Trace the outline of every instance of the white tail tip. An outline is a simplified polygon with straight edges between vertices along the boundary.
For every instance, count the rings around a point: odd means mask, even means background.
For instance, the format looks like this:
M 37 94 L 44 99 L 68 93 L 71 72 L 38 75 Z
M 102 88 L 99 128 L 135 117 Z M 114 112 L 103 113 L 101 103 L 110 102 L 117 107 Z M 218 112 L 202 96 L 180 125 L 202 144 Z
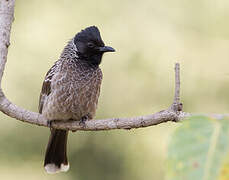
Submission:
M 46 172 L 50 174 L 56 174 L 54 173 L 64 172 L 68 171 L 69 167 L 70 167 L 69 164 L 65 165 L 66 164 L 61 164 L 61 167 L 60 168 L 54 164 L 46 164 L 45 167 Z

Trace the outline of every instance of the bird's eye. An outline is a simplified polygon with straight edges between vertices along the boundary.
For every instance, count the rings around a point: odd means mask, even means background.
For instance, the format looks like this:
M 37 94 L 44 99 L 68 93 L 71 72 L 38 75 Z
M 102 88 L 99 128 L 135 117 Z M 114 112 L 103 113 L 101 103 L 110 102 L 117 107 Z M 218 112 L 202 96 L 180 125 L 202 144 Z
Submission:
M 94 43 L 90 42 L 88 44 L 87 42 L 87 46 L 90 48 L 93 48 L 95 46 Z

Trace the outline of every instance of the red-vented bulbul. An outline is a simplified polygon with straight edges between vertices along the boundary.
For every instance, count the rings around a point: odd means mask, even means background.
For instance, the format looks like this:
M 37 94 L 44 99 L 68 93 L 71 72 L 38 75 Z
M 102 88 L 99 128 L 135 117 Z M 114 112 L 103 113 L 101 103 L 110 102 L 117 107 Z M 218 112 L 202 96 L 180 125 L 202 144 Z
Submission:
M 105 45 L 101 38 L 100 33 L 97 27 L 91 26 L 76 34 L 74 38 L 70 40 L 64 49 L 59 59 L 47 73 L 44 81 L 40 95 L 39 108 L 39 112 L 46 117 L 48 121 L 58 120 L 63 121 L 73 120 L 78 121 L 91 120 L 95 115 L 96 109 L 100 92 L 100 87 L 102 79 L 102 72 L 99 67 L 102 57 L 105 52 L 111 52 L 116 51 L 111 47 Z M 51 133 L 47 147 L 45 156 L 44 167 L 48 173 L 55 173 L 68 170 L 69 166 L 66 153 L 68 130 L 51 129 Z

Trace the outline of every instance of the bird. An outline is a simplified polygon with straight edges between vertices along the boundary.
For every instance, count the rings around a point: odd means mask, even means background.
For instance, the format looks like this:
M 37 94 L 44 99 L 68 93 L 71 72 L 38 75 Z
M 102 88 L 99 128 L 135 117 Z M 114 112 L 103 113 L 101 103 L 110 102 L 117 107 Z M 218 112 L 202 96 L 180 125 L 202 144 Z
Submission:
M 103 54 L 107 52 L 113 52 L 116 50 L 109 46 L 105 46 L 100 34 L 99 28 L 93 25 L 82 30 L 71 39 L 64 48 L 59 58 L 49 70 L 47 73 L 43 82 L 39 100 L 39 104 L 38 108 L 40 113 L 46 118 L 48 123 L 55 121 L 78 121 L 85 125 L 85 121 L 93 119 L 95 117 L 103 74 L 99 66 L 102 60 Z M 68 171 L 69 167 L 67 156 L 67 143 L 68 131 L 59 129 L 50 128 L 51 132 L 45 154 L 44 167 L 47 173 L 53 174 L 55 173 Z

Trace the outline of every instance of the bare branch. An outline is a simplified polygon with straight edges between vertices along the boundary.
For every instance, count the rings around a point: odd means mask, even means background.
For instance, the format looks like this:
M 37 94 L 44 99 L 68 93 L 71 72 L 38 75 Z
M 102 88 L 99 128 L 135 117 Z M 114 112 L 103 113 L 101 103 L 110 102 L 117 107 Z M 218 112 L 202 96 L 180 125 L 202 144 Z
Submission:
M 10 38 L 11 26 L 14 19 L 14 10 L 15 0 L 1 0 L 0 3 L 0 110 L 4 113 L 13 118 L 15 118 L 22 121 L 40 125 L 47 125 L 46 121 L 45 120 L 42 116 L 37 113 L 28 111 L 15 105 L 8 100 L 5 96 L 2 90 L 1 86 L 2 82 L 2 78 L 5 67 L 6 62 L 7 60 L 8 48 L 10 44 Z
M 0 88 L 2 83 L 1 82 L 5 66 L 7 60 L 8 48 L 10 44 L 10 37 L 11 25 L 13 21 L 14 17 L 14 5 L 15 1 L 13 0 L 5 1 L 7 0 L 1 0 L 0 5 Z
M 181 112 L 182 108 L 180 101 L 180 79 L 179 64 L 176 62 L 175 71 L 176 76 L 175 81 L 175 92 L 174 101 L 171 107 L 166 110 L 161 111 L 151 115 L 142 116 L 138 117 L 126 118 L 115 118 L 99 120 L 92 120 L 88 121 L 82 126 L 77 121 L 67 122 L 52 122 L 52 127 L 54 128 L 71 130 L 75 131 L 76 130 L 99 130 L 122 129 L 127 129 L 145 127 L 159 124 L 164 122 L 171 121 L 177 121 L 189 115 Z M 13 21 L 14 17 L 14 0 L 1 0 L 0 5 L 0 84 L 1 86 L 1 82 L 7 58 L 10 36 L 11 25 Z M 48 127 L 47 121 L 40 113 L 32 112 L 17 106 L 9 101 L 5 96 L 0 86 L 0 110 L 7 115 L 18 120 L 29 123 Z
M 179 63 L 176 63 L 175 66 L 175 90 L 173 103 L 170 108 L 172 110 L 175 112 L 180 113 L 178 112 L 182 111 L 183 105 L 180 101 L 180 67 Z
M 115 118 L 100 120 L 94 120 L 86 121 L 85 125 L 80 125 L 79 122 L 75 121 L 63 123 L 59 122 L 61 121 L 56 121 L 52 126 L 52 127 L 60 129 L 66 129 L 75 131 L 76 130 L 95 130 L 93 131 L 100 130 L 104 130 L 121 129 L 125 129 L 140 128 L 147 127 L 155 125 L 169 121 L 177 121 L 178 117 L 177 114 L 169 110 L 164 110 L 151 115 L 127 118 Z
M 180 103 L 180 67 L 179 63 L 176 63 L 175 66 L 175 90 L 174 101 L 176 104 Z

